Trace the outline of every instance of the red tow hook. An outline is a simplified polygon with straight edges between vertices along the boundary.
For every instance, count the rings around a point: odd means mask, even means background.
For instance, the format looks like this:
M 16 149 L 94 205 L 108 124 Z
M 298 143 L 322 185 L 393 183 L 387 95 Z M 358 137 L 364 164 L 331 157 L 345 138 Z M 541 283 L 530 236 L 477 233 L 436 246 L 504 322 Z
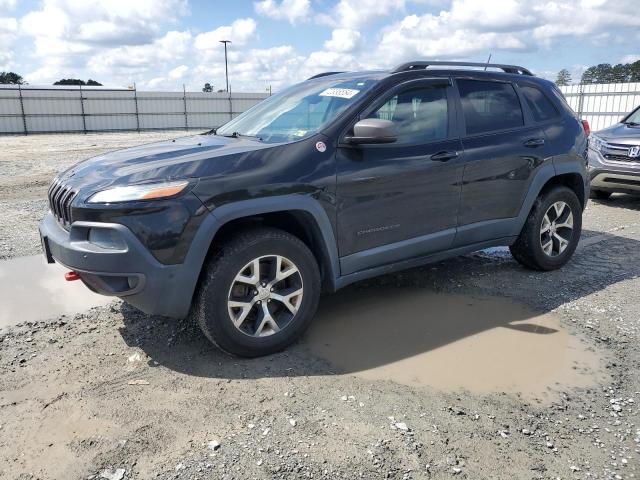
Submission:
M 80 276 L 77 272 L 73 271 L 69 271 L 64 274 L 65 281 L 73 281 L 80 280 L 81 277 Z

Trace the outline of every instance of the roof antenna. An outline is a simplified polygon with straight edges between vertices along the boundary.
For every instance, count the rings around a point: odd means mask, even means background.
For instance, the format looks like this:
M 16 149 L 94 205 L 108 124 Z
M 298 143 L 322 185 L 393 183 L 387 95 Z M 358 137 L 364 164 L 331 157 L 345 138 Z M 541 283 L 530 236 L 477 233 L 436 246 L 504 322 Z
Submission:
M 487 65 L 485 65 L 484 70 L 485 72 L 487 69 L 487 67 L 490 62 L 492 55 L 491 53 L 490 53 L 488 58 L 486 62 Z

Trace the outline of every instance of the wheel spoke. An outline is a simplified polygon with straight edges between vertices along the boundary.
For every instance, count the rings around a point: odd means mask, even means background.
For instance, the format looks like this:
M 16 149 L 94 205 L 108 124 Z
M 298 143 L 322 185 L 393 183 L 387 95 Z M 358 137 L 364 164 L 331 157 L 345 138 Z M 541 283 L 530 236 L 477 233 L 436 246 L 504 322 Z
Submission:
M 543 251 L 548 255 L 550 255 L 552 254 L 553 246 L 553 242 L 551 237 L 550 236 L 548 240 L 546 243 L 542 244 Z
M 566 248 L 568 245 L 569 241 L 564 238 L 557 233 L 554 233 L 554 237 L 558 242 L 558 253 L 562 253 Z
M 251 285 L 255 285 L 259 283 L 260 279 L 260 259 L 258 258 L 252 261 L 248 266 L 236 276 L 235 281 Z M 248 269 L 252 270 L 249 276 L 243 274 Z
M 298 270 L 295 265 L 294 265 L 283 257 L 278 255 L 275 262 L 275 270 L 272 274 L 272 280 L 269 284 L 270 287 L 298 272 Z
M 557 220 L 561 217 L 562 213 L 564 210 L 566 205 L 562 202 L 555 202 L 553 206 L 554 209 L 556 214 L 555 220 Z
M 573 227 L 573 215 L 569 210 L 569 213 L 563 221 L 559 223 L 556 223 L 556 228 L 568 228 L 572 229 Z
M 250 302 L 246 302 L 231 300 L 228 301 L 228 305 L 230 309 L 241 309 L 239 313 L 233 320 L 235 326 L 239 328 L 241 326 L 253 307 L 255 302 L 253 298 Z
M 259 325 L 257 326 L 254 336 L 265 336 L 277 333 L 280 329 L 277 323 L 270 313 L 267 303 L 263 302 L 262 305 L 262 309 L 263 315 Z
M 540 233 L 542 234 L 548 232 L 551 226 L 551 222 L 547 214 L 544 215 Z
M 300 305 L 303 292 L 303 288 L 297 288 L 292 291 L 279 293 L 277 292 L 272 293 L 271 297 L 272 299 L 280 302 L 287 307 L 287 308 L 292 314 L 296 314 Z

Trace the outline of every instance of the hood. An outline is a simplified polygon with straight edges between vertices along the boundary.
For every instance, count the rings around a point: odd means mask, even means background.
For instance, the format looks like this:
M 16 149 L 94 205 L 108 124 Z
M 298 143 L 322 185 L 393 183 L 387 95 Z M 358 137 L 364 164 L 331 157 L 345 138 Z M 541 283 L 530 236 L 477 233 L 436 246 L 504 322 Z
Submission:
M 633 126 L 617 123 L 617 124 L 599 131 L 595 132 L 595 134 L 607 142 L 628 145 L 640 145 L 640 126 Z
M 85 185 L 91 184 L 101 187 L 124 183 L 138 183 L 200 177 L 205 169 L 210 169 L 212 163 L 230 161 L 243 153 L 271 148 L 275 144 L 265 144 L 251 138 L 231 138 L 203 134 L 148 144 L 111 152 L 88 159 L 77 164 L 60 175 L 60 179 L 66 183 Z

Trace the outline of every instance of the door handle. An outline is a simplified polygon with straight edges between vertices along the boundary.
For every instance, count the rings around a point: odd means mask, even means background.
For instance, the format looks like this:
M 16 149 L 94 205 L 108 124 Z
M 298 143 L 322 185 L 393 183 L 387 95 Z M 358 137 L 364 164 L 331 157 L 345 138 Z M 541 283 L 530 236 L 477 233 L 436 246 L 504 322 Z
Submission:
M 534 148 L 545 145 L 545 140 L 542 138 L 534 138 L 526 141 L 523 144 L 525 147 Z
M 454 151 L 441 151 L 431 155 L 430 159 L 433 161 L 438 161 L 445 162 L 458 157 L 458 152 Z

